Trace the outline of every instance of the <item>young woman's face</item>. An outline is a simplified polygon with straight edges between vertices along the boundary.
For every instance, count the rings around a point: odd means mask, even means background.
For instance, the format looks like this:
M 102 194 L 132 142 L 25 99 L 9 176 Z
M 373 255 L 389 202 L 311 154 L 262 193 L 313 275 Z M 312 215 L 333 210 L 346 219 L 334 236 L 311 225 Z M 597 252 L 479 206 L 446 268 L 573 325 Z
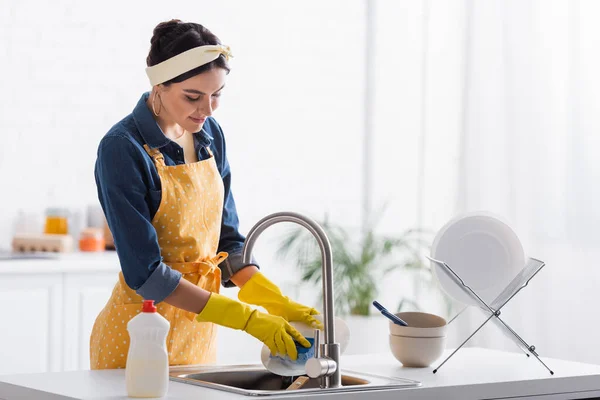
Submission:
M 224 87 L 227 71 L 221 68 L 215 68 L 178 83 L 173 83 L 167 86 L 160 85 L 158 89 L 158 93 L 162 106 L 161 117 L 171 122 L 176 123 L 189 132 L 198 132 L 202 127 L 206 118 L 212 115 L 219 105 L 219 98 Z

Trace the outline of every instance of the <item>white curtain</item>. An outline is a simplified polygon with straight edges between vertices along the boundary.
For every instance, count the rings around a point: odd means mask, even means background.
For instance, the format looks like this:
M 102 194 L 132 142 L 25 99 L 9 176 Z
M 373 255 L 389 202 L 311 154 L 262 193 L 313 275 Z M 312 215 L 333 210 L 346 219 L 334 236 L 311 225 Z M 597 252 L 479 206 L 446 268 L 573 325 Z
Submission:
M 425 103 L 421 112 L 427 117 L 420 131 L 424 145 L 421 150 L 422 198 L 423 225 L 439 228 L 452 213 L 477 210 L 488 210 L 503 215 L 517 231 L 528 255 L 544 260 L 548 264 L 507 307 L 503 316 L 541 355 L 600 363 L 600 348 L 595 341 L 600 324 L 596 307 L 600 300 L 600 232 L 600 59 L 600 1 L 517 0 L 489 2 L 468 0 L 457 2 L 432 1 L 423 3 L 425 32 L 422 49 L 427 55 L 423 73 Z M 516 347 L 490 326 L 486 326 L 469 344 L 517 351 Z M 457 321 L 464 336 L 484 319 L 478 312 L 470 312 Z M 448 117 L 448 110 L 452 110 L 458 117 Z M 449 85 L 448 81 L 461 83 Z

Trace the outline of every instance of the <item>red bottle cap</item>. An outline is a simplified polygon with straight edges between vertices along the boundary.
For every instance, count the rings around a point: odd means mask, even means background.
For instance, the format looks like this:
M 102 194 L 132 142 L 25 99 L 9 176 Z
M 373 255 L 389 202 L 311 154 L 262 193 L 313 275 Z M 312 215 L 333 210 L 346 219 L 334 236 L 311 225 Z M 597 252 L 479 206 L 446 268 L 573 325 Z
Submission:
M 149 313 L 155 313 L 157 310 L 156 306 L 154 304 L 154 300 L 145 300 L 143 301 L 142 312 Z

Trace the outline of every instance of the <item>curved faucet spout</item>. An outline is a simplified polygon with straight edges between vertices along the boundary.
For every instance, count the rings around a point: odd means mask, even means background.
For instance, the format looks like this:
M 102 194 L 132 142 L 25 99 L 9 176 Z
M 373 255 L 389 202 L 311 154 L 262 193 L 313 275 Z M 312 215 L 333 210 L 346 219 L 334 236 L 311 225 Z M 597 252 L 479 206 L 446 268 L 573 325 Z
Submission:
M 270 226 L 280 222 L 290 222 L 295 223 L 304 227 L 314 236 L 318 243 L 322 256 L 323 307 L 324 321 L 324 329 L 325 335 L 324 342 L 321 346 L 323 351 L 322 355 L 327 357 L 336 362 L 335 371 L 330 375 L 324 377 L 325 387 L 339 387 L 341 384 L 341 375 L 339 365 L 340 352 L 339 351 L 339 344 L 335 343 L 335 329 L 333 275 L 333 267 L 331 246 L 325 232 L 321 226 L 313 220 L 300 214 L 292 212 L 279 212 L 267 216 L 257 222 L 247 235 L 242 254 L 243 262 L 248 264 L 252 262 L 252 253 L 254 245 L 257 239 L 264 230 Z

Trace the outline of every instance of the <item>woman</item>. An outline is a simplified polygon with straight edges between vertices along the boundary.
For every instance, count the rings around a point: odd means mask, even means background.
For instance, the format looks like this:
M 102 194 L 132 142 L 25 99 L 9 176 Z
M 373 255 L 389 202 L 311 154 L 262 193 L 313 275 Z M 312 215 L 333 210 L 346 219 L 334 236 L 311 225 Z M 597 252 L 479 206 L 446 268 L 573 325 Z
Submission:
M 122 270 L 108 302 L 95 321 L 90 342 L 91 369 L 120 368 L 125 367 L 129 343 L 126 323 L 140 311 L 143 298 L 155 300 L 160 314 L 169 320 L 171 328 L 167 340 L 170 365 L 207 363 L 215 361 L 215 324 L 245 331 L 265 343 L 273 354 L 288 355 L 294 360 L 298 356 L 295 341 L 306 347 L 311 345 L 287 321 L 300 321 L 316 326 L 322 326 L 314 317 L 316 310 L 291 301 L 253 265 L 243 265 L 241 254 L 245 238 L 239 232 L 236 208 L 231 190 L 231 177 L 222 130 L 211 114 L 217 109 L 229 69 L 230 50 L 216 36 L 199 24 L 171 20 L 160 24 L 154 29 L 146 70 L 152 86 L 152 92 L 143 94 L 132 113 L 112 127 L 99 145 L 95 174 L 99 198 L 114 239 Z M 243 302 L 265 307 L 267 314 L 219 294 L 219 285 L 240 287 L 238 298 Z

